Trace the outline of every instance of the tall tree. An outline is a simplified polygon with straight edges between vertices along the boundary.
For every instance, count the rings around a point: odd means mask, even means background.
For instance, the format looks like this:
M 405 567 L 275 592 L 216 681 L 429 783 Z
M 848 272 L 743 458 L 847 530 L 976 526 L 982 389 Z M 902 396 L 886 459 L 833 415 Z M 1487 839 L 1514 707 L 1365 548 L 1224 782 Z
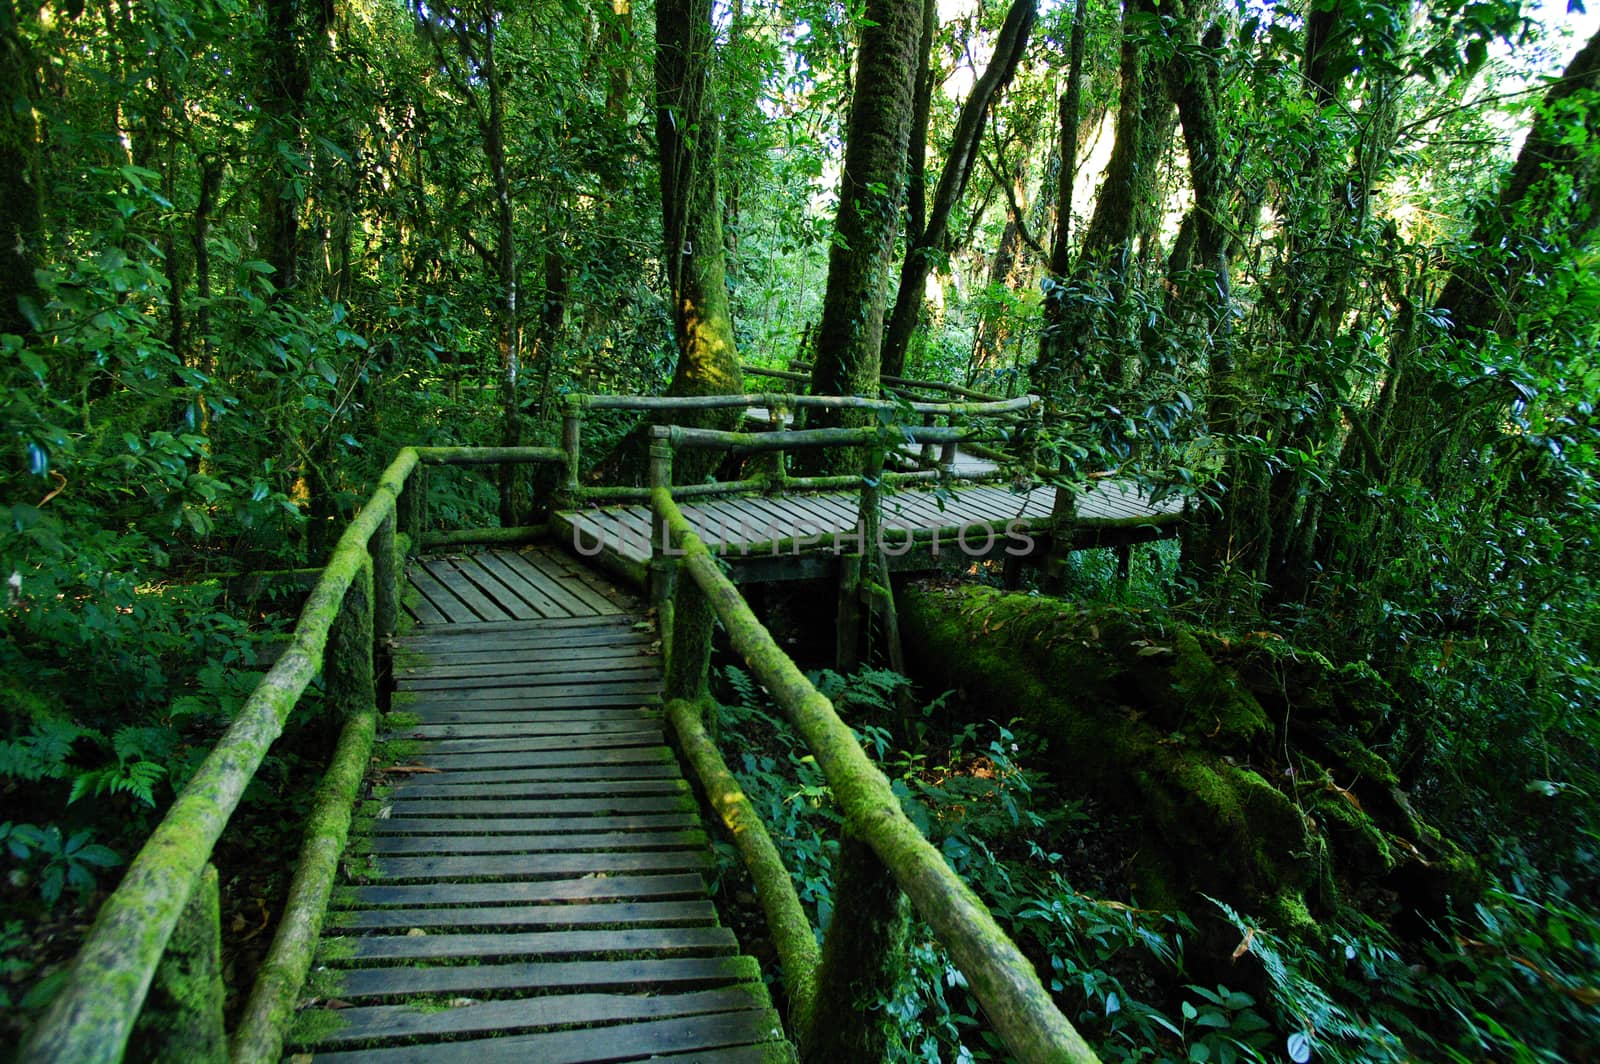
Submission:
M 963 195 L 979 155 L 979 148 L 990 107 L 1012 78 L 1026 50 L 1037 15 L 1037 0 L 1013 0 L 998 36 L 990 62 L 960 109 L 949 149 L 925 220 L 908 246 L 902 266 L 896 298 L 883 344 L 881 363 L 883 376 L 901 375 L 909 342 L 921 313 L 926 280 L 932 266 L 932 257 L 946 244 L 950 214 Z M 925 166 L 925 160 L 913 155 L 909 162 L 914 173 Z M 925 142 L 925 132 L 917 139 Z M 926 110 L 920 117 L 926 122 Z
M 501 426 L 500 443 L 509 447 L 520 446 L 525 436 L 522 411 L 523 369 L 520 274 L 516 220 L 516 198 L 507 143 L 508 136 L 506 73 L 501 62 L 499 42 L 506 16 L 493 1 L 457 7 L 417 4 L 418 18 L 433 43 L 441 65 L 459 95 L 470 106 L 480 137 L 492 195 L 493 243 L 485 243 L 463 227 L 461 235 L 483 261 L 494 281 L 496 295 L 494 319 L 497 352 Z M 504 527 L 523 523 L 530 508 L 528 481 L 519 466 L 507 465 L 500 473 L 500 520 Z M 457 54 L 453 57 L 446 52 L 446 41 L 453 42 Z
M 1109 292 L 1113 305 L 1120 301 L 1131 265 L 1134 238 L 1141 217 L 1154 209 L 1158 164 L 1171 139 L 1173 106 L 1165 74 L 1165 42 L 1160 40 L 1160 21 L 1157 0 L 1125 0 L 1120 68 L 1120 98 L 1113 149 L 1073 271 L 1047 286 L 1044 328 L 1033 373 L 1034 385 L 1044 394 L 1058 397 L 1069 382 L 1090 368 L 1089 359 L 1099 356 L 1105 376 L 1114 382 L 1121 379 L 1121 354 L 1093 349 L 1090 340 L 1101 317 L 1103 301 L 1074 297 L 1073 290 L 1102 285 Z
M 37 160 L 39 145 L 33 105 L 32 64 L 27 45 L 21 34 L 12 0 L 0 0 L 0 332 L 27 336 L 33 329 L 18 300 L 36 298 L 38 290 L 34 274 L 41 236 L 41 201 Z
M 882 0 L 867 0 L 858 54 L 858 69 L 847 127 L 844 164 L 821 322 L 816 337 L 816 354 L 811 390 L 818 395 L 875 395 L 878 384 L 889 274 L 905 188 L 905 168 L 914 107 L 923 16 L 921 5 Z M 843 452 L 828 452 L 841 469 L 856 463 L 854 457 Z
M 727 286 L 727 268 L 717 164 L 719 129 L 711 92 L 714 41 L 711 0 L 663 0 L 656 5 L 656 130 L 660 172 L 664 255 L 678 355 L 669 392 L 679 396 L 737 394 L 743 386 Z M 674 472 L 679 479 L 699 480 L 709 459 L 685 456 Z M 700 414 L 694 423 L 710 427 L 730 427 L 739 417 L 737 410 Z

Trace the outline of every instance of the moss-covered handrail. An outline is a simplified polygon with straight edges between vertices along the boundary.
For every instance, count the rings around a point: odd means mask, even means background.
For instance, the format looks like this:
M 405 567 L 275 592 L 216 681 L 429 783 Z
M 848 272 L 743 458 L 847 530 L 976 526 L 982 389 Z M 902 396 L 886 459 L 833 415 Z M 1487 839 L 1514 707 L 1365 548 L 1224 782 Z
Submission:
M 887 438 L 896 442 L 956 443 L 979 437 L 980 430 L 970 427 L 918 426 L 866 426 L 850 428 L 810 429 L 752 433 L 696 428 L 674 425 L 651 426 L 652 437 L 669 441 L 674 448 L 724 449 L 736 453 L 812 448 L 847 447 L 881 443 Z
M 421 463 L 433 465 L 489 465 L 529 463 L 560 463 L 565 461 L 565 453 L 560 447 L 527 446 L 521 447 L 471 447 L 467 446 L 447 447 L 414 447 Z
M 959 396 L 980 401 L 1001 401 L 1004 397 L 995 394 L 938 381 L 916 379 L 884 374 L 879 379 L 880 385 L 887 391 L 918 390 Z M 790 370 L 784 370 L 748 365 L 741 367 L 745 375 L 767 376 L 772 378 L 798 382 L 810 382 L 812 363 L 795 359 L 790 362 Z
M 750 669 L 792 723 L 821 768 L 848 825 L 871 848 L 952 955 L 1006 1046 L 1023 1062 L 1090 1062 L 1099 1059 L 1053 1002 L 1028 959 L 998 925 L 986 907 L 906 815 L 884 774 L 875 766 L 827 698 L 816 689 L 770 635 L 689 524 L 667 487 L 655 488 L 651 505 L 679 553 L 674 566 L 690 575 Z
M 904 402 L 856 396 L 824 396 L 788 393 L 753 393 L 700 396 L 647 396 L 595 395 L 572 393 L 565 398 L 569 408 L 650 412 L 730 409 L 756 407 L 770 409 L 844 409 L 886 411 L 910 410 L 917 413 L 963 416 L 992 416 L 1025 412 L 1041 404 L 1038 395 L 1025 395 L 1010 399 L 988 397 L 975 401 L 949 402 L 908 401 Z
M 664 709 L 687 760 L 737 847 L 750 874 L 782 967 L 783 983 L 795 1029 L 805 1029 L 816 996 L 820 951 L 812 928 L 803 910 L 790 875 L 761 818 L 743 792 L 703 724 L 703 707 L 681 699 L 672 699 Z
M 372 496 L 341 537 L 303 609 L 288 646 L 242 706 L 236 719 L 180 793 L 131 863 L 118 888 L 103 905 L 57 996 L 29 1033 L 18 1053 L 20 1063 L 95 1064 L 120 1060 L 170 936 L 226 824 L 302 693 L 322 666 L 331 631 L 350 587 L 368 567 L 368 542 L 386 530 L 407 479 L 420 461 L 417 449 L 407 447 L 384 472 Z

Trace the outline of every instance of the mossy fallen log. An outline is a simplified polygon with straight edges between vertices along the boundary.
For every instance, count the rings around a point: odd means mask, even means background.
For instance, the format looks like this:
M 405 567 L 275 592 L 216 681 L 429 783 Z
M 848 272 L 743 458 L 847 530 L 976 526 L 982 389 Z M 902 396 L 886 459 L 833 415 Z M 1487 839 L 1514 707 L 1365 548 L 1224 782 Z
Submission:
M 1345 899 L 1374 886 L 1395 893 L 1401 905 L 1432 914 L 1475 895 L 1478 875 L 1473 860 L 1416 816 L 1389 765 L 1373 750 L 1397 711 L 1393 692 L 1364 664 L 1342 666 L 1262 631 L 1232 637 L 1125 608 L 1076 606 L 1063 601 L 978 588 L 910 587 L 902 600 L 902 626 L 915 669 L 932 682 L 962 689 L 978 711 L 999 719 L 1016 718 L 1047 743 L 1042 766 L 1069 787 L 1097 796 L 1141 825 L 1135 874 L 1141 902 L 1161 907 L 1190 908 L 1207 895 L 1259 914 L 1284 933 L 1307 935 Z

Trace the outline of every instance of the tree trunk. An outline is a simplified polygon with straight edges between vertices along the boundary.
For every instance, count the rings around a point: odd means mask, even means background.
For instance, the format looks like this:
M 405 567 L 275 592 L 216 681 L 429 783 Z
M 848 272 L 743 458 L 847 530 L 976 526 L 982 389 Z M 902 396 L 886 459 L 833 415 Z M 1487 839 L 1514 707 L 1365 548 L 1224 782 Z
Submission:
M 1569 63 L 1561 78 L 1552 84 L 1538 113 L 1543 116 L 1531 131 L 1494 204 L 1479 211 L 1470 245 L 1489 254 L 1471 254 L 1456 265 L 1438 300 L 1439 309 L 1448 312 L 1455 335 L 1469 337 L 1484 331 L 1511 336 L 1516 328 L 1516 310 L 1538 295 L 1539 285 L 1530 283 L 1528 245 L 1543 229 L 1565 230 L 1574 250 L 1600 225 L 1600 213 L 1593 201 L 1599 167 L 1592 144 L 1600 130 L 1600 118 L 1592 105 L 1587 109 L 1582 135 L 1577 133 L 1562 107 L 1579 94 L 1600 91 L 1600 35 L 1598 31 Z M 1563 187 L 1559 176 L 1570 175 L 1570 189 Z
M 859 51 L 859 68 L 848 124 L 843 173 L 821 323 L 817 332 L 812 392 L 827 395 L 876 395 L 878 384 L 888 276 L 904 190 L 904 174 L 914 102 L 923 11 L 920 5 L 884 0 L 868 0 Z M 859 471 L 859 455 L 842 451 L 825 453 L 816 465 L 821 471 Z M 845 423 L 818 417 L 812 424 Z
M 485 154 L 495 200 L 496 241 L 493 266 L 500 286 L 496 320 L 501 416 L 501 445 L 511 448 L 524 443 L 524 427 L 521 412 L 522 372 L 522 342 L 520 294 L 520 265 L 516 248 L 515 205 L 505 142 L 506 117 L 504 77 L 497 62 L 497 19 L 491 10 L 483 20 L 483 53 L 477 70 L 488 96 L 488 107 L 482 122 Z M 500 470 L 500 521 L 503 528 L 524 524 L 531 507 L 526 469 L 509 463 Z
M 1037 14 L 1037 0 L 1013 0 L 995 45 L 993 57 L 959 112 L 952 142 L 922 233 L 909 245 L 902 267 L 897 295 L 882 349 L 882 374 L 892 376 L 902 375 L 906 351 L 922 310 L 924 289 L 931 266 L 930 257 L 945 244 L 950 213 L 963 194 L 978 156 L 978 150 L 990 106 L 1011 79 L 1023 55 Z M 910 161 L 913 168 L 920 168 L 924 162 L 914 156 Z
M 662 0 L 656 8 L 657 55 L 655 63 L 658 149 L 660 165 L 664 245 L 678 357 L 668 394 L 679 396 L 737 394 L 743 387 L 726 280 L 726 258 L 717 167 L 718 127 L 709 89 L 713 60 L 712 0 Z M 713 452 L 695 451 L 682 454 L 674 466 L 674 477 L 681 482 L 700 481 L 718 460 Z M 731 428 L 738 422 L 740 411 L 711 411 L 679 419 L 701 427 Z
M 1160 14 L 1154 0 L 1125 0 L 1120 76 L 1121 94 L 1113 149 L 1075 267 L 1065 284 L 1051 287 L 1046 300 L 1046 325 L 1033 375 L 1035 385 L 1045 396 L 1058 396 L 1077 385 L 1091 367 L 1089 341 L 1099 317 L 1099 302 L 1074 298 L 1069 290 L 1094 284 L 1105 285 L 1115 304 L 1122 295 L 1140 213 L 1153 203 L 1157 165 L 1170 137 L 1172 106 L 1161 61 L 1143 39 Z M 1102 372 L 1112 383 L 1122 380 L 1120 353 L 1102 354 Z
M 36 301 L 39 294 L 34 272 L 38 262 L 42 235 L 41 202 L 37 169 L 39 142 L 33 107 L 33 65 L 26 45 L 21 36 L 12 0 L 0 0 L 0 332 L 30 337 L 35 327 L 18 301 Z
M 294 290 L 299 280 L 301 188 L 302 168 L 285 155 L 301 156 L 304 148 L 305 106 L 311 83 L 311 68 L 301 0 L 266 0 L 267 33 L 264 66 L 267 76 L 261 99 L 263 117 L 260 150 L 266 162 L 261 211 L 266 261 L 274 267 L 273 282 L 280 296 Z

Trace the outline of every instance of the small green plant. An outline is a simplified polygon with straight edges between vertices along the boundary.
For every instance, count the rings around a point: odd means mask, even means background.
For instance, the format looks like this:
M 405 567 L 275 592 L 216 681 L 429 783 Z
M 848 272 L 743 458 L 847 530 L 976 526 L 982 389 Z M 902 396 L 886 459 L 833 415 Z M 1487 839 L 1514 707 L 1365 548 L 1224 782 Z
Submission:
M 40 828 L 34 824 L 0 823 L 0 842 L 22 866 L 12 872 L 13 885 L 22 886 L 29 875 L 25 870 L 29 865 L 41 865 L 42 869 L 37 873 L 38 891 L 45 902 L 54 904 L 68 887 L 75 888 L 81 897 L 95 888 L 95 870 L 116 867 L 123 860 L 109 848 L 92 842 L 92 832 L 86 828 L 66 837 L 56 825 Z

